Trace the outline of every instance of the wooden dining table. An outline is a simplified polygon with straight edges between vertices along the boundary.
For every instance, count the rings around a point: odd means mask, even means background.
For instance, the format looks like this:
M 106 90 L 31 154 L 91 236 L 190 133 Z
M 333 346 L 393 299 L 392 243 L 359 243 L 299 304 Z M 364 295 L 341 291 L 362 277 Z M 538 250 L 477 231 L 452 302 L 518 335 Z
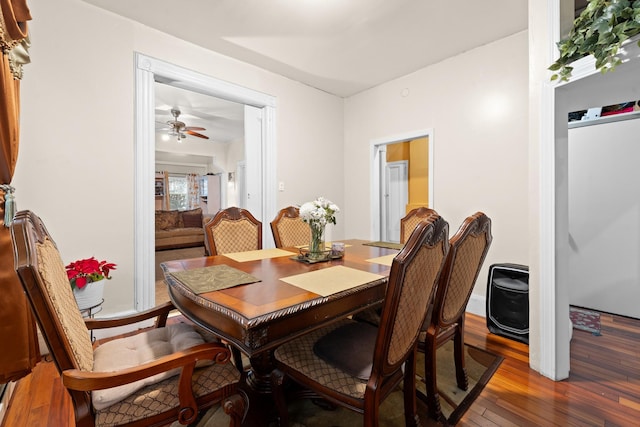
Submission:
M 398 253 L 397 249 L 365 245 L 365 240 L 344 240 L 345 250 L 343 257 L 323 262 L 309 263 L 298 260 L 300 250 L 296 248 L 271 249 L 164 262 L 161 266 L 164 272 L 170 298 L 175 306 L 186 318 L 234 346 L 248 357 L 251 365 L 246 381 L 253 390 L 262 393 L 270 393 L 270 375 L 273 368 L 272 357 L 275 348 L 287 341 L 378 304 L 383 300 L 393 257 Z M 198 288 L 189 282 L 189 276 L 208 277 L 211 271 L 230 268 L 231 272 L 256 281 L 215 290 Z

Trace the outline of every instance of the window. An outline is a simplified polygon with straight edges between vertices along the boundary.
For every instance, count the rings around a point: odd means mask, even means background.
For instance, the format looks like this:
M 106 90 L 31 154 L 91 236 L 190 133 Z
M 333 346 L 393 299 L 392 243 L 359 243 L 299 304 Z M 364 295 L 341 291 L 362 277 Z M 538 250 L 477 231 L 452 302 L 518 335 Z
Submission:
M 187 189 L 188 188 L 186 176 L 169 175 L 169 180 L 170 210 L 183 210 L 187 209 L 188 192 Z

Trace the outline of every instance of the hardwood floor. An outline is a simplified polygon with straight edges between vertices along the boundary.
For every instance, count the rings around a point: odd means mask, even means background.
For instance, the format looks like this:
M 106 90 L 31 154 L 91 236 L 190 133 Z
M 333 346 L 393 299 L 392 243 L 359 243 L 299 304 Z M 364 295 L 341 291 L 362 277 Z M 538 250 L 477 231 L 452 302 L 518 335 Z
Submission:
M 574 330 L 571 346 L 571 374 L 567 381 L 553 382 L 528 367 L 528 346 L 487 332 L 484 318 L 467 314 L 465 342 L 504 356 L 504 360 L 498 370 L 458 425 L 465 426 L 640 426 L 640 321 L 602 313 L 602 336 L 595 336 L 588 332 Z M 19 381 L 5 417 L 3 426 L 38 426 L 65 427 L 74 425 L 71 404 L 52 363 L 43 361 L 36 368 L 33 374 Z

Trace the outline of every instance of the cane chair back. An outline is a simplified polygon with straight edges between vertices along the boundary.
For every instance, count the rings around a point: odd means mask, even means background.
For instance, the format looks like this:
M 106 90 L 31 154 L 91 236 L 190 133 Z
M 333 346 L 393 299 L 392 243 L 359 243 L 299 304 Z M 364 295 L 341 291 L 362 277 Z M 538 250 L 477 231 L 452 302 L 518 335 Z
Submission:
M 255 218 L 248 210 L 236 207 L 229 207 L 229 208 L 219 211 L 211 220 L 204 225 L 205 233 L 205 245 L 208 255 L 214 255 L 262 249 L 262 223 Z
M 426 207 L 420 207 L 412 210 L 403 217 L 400 221 L 400 243 L 406 243 L 409 237 L 419 222 L 426 218 L 428 218 L 431 214 L 436 213 L 434 210 Z
M 401 243 L 405 244 L 412 233 L 419 223 L 429 217 L 433 214 L 437 215 L 436 211 L 425 207 L 412 209 L 405 217 L 402 218 L 400 223 L 401 233 Z M 359 321 L 364 321 L 376 326 L 380 324 L 380 319 L 381 307 L 380 305 L 364 310 L 355 314 L 353 318 Z
M 293 206 L 289 206 L 280 210 L 275 219 L 270 224 L 276 248 L 289 247 L 294 247 L 308 245 L 311 237 L 311 231 L 309 226 L 299 215 L 299 208 Z
M 450 240 L 450 250 L 440 278 L 431 313 L 426 320 L 419 341 L 418 349 L 425 352 L 425 380 L 427 388 L 427 396 L 422 396 L 428 403 L 430 415 L 435 419 L 442 419 L 436 380 L 436 364 L 435 351 L 449 340 L 454 339 L 454 356 L 456 368 L 456 376 L 458 387 L 464 390 L 468 388 L 468 379 L 464 363 L 464 316 L 471 293 L 492 242 L 491 221 L 484 213 L 478 212 L 466 218 L 456 233 Z

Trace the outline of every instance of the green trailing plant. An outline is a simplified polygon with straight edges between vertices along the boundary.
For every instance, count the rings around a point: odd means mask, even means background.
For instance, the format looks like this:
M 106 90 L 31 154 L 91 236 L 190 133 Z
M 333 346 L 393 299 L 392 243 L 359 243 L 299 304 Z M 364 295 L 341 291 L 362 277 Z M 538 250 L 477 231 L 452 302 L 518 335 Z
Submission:
M 557 45 L 561 56 L 548 68 L 555 73 L 551 76 L 551 80 L 569 81 L 573 68 L 570 64 L 576 60 L 592 54 L 596 60 L 595 67 L 603 73 L 613 70 L 622 62 L 617 55 L 623 42 L 640 33 L 640 0 L 590 0 L 583 12 L 574 20 L 573 27 L 568 36 L 560 41 Z

